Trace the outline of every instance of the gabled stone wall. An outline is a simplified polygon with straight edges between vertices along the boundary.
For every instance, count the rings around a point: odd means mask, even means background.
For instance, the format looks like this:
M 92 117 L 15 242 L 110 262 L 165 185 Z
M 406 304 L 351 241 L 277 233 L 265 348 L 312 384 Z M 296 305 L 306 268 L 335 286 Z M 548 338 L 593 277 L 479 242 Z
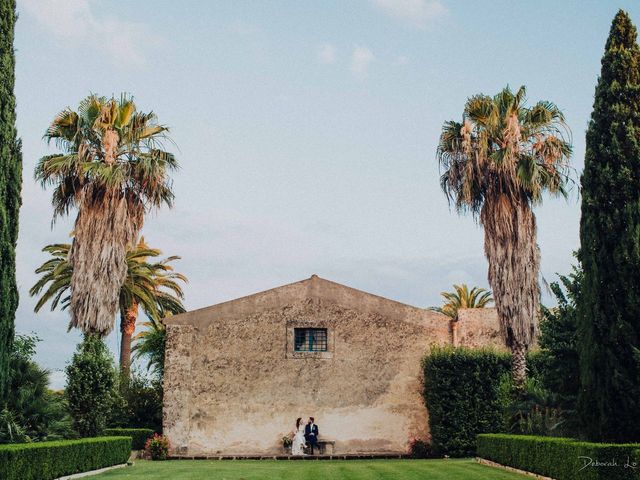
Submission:
M 450 320 L 441 314 L 405 305 L 315 277 L 310 279 L 244 298 L 173 317 L 167 323 L 167 351 L 165 364 L 164 431 L 170 440 L 173 454 L 203 455 L 228 454 L 276 454 L 282 452 L 281 436 L 293 430 L 296 418 L 314 416 L 320 428 L 320 436 L 335 441 L 335 453 L 384 452 L 404 452 L 411 436 L 428 440 L 428 416 L 422 399 L 421 360 L 431 345 L 452 344 Z M 327 328 L 329 332 L 328 350 L 321 355 L 293 353 L 293 330 L 297 327 Z

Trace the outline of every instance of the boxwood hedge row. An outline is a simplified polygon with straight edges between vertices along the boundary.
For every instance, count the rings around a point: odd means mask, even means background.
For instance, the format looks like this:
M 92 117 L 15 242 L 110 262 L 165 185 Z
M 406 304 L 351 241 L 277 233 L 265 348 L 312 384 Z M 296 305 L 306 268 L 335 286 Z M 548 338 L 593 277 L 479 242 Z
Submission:
M 132 450 L 140 450 L 144 449 L 145 443 L 148 438 L 152 436 L 154 432 L 152 429 L 142 428 L 112 428 L 104 430 L 104 436 L 123 436 L 132 438 Z
M 7 480 L 51 480 L 59 477 L 125 463 L 127 462 L 131 452 L 131 437 L 95 437 L 76 440 L 68 440 L 19 444 L 12 444 L 0 445 L 0 479 Z
M 623 480 L 640 479 L 640 444 L 611 444 L 584 442 L 566 438 L 501 434 L 480 434 L 477 438 L 477 456 L 504 465 L 560 480 Z

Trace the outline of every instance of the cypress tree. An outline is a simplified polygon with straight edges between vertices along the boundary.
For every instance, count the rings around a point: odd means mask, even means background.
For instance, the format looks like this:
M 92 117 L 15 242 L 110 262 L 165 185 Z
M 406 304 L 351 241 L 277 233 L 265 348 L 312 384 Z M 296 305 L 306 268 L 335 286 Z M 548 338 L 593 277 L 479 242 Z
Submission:
M 0 0 L 0 400 L 5 396 L 7 391 L 9 355 L 13 339 L 15 314 L 18 303 L 18 295 L 15 274 L 15 249 L 17 240 L 22 168 L 21 145 L 17 137 L 14 88 L 15 78 L 15 59 L 13 46 L 16 15 L 15 0 Z
M 579 255 L 584 270 L 581 299 L 577 321 L 581 387 L 578 408 L 586 436 L 592 440 L 621 442 L 640 440 L 640 322 L 640 50 L 636 42 L 636 30 L 626 12 L 620 10 L 614 18 L 601 63 L 601 74 L 596 87 L 594 106 L 586 138 L 585 168 L 582 177 L 582 214 L 580 228 L 581 249 Z

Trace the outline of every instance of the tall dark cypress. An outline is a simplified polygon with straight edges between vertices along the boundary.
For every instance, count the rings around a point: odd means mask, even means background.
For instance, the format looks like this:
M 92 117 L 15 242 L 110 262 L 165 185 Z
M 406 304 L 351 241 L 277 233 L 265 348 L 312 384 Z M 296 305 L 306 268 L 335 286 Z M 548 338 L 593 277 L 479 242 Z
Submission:
M 581 374 L 581 389 L 579 397 L 579 411 L 586 435 L 592 440 L 611 441 L 640 441 L 640 50 L 636 41 L 636 29 L 625 11 L 620 11 L 614 18 L 601 63 L 601 74 L 596 87 L 594 106 L 586 138 L 585 168 L 582 177 L 582 214 L 580 228 L 581 247 L 579 256 L 584 272 L 578 319 L 578 344 Z
M 16 124 L 14 86 L 15 80 L 14 29 L 16 18 L 15 0 L 0 0 L 0 399 L 4 398 L 7 388 L 9 351 L 13 342 L 15 314 L 18 303 L 18 295 L 15 274 L 15 250 L 18 232 L 18 216 L 21 202 L 20 198 L 22 166 L 21 145 L 17 135 Z

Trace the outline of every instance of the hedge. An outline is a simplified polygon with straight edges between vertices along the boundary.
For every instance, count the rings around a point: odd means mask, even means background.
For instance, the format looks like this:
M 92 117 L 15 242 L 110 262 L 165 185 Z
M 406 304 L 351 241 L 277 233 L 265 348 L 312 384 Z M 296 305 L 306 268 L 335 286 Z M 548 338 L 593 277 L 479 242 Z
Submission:
M 584 442 L 567 438 L 501 434 L 480 434 L 477 438 L 477 456 L 504 465 L 560 480 L 621 480 L 640 479 L 640 444 L 609 444 Z
M 454 457 L 474 456 L 477 434 L 500 431 L 502 426 L 502 414 L 498 394 L 498 388 L 501 376 L 510 369 L 510 357 L 508 353 L 485 349 L 472 349 L 461 347 L 436 347 L 423 359 L 424 387 L 424 398 L 429 414 L 429 421 L 434 455 L 448 455 Z
M 132 450 L 143 450 L 145 445 L 146 440 L 153 435 L 154 431 L 152 429 L 142 428 L 111 428 L 105 430 L 104 433 L 107 436 L 123 436 L 132 438 Z
M 0 445 L 0 479 L 7 480 L 50 480 L 64 476 L 102 468 L 127 462 L 131 452 L 131 437 L 95 437 L 76 440 L 68 440 L 19 444 L 10 444 Z

